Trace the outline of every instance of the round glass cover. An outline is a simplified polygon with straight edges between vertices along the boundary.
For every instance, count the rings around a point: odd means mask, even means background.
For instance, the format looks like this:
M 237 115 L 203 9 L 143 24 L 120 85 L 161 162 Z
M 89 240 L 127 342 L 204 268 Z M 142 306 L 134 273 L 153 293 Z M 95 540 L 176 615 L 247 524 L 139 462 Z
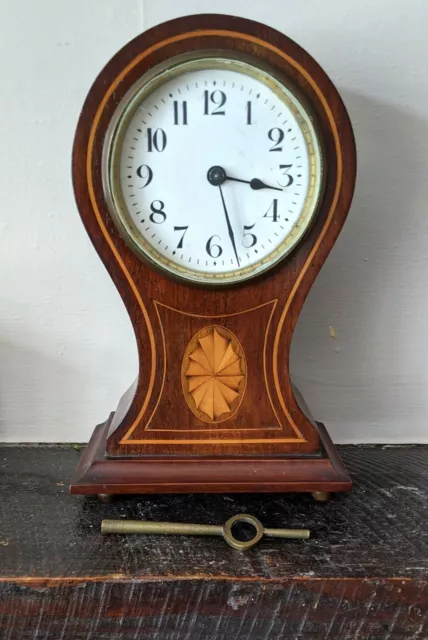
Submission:
M 105 195 L 113 218 L 123 237 L 137 254 L 173 276 L 208 285 L 236 283 L 262 273 L 276 264 L 294 248 L 307 230 L 316 214 L 323 183 L 322 149 L 312 118 L 293 88 L 249 62 L 215 55 L 206 56 L 173 62 L 143 77 L 127 94 L 118 107 L 107 134 L 103 162 L 103 179 Z

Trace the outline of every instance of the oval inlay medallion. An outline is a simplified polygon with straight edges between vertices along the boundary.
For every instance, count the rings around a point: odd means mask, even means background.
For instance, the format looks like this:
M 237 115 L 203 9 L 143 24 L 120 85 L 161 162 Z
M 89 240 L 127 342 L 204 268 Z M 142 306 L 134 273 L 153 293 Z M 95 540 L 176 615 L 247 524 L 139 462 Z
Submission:
M 226 328 L 217 325 L 213 325 L 204 328 L 194 335 L 184 354 L 181 372 L 183 390 L 186 401 L 192 412 L 200 419 L 206 422 L 217 423 L 229 419 L 237 411 L 242 400 L 246 385 L 247 372 L 245 356 L 242 347 L 234 334 Z

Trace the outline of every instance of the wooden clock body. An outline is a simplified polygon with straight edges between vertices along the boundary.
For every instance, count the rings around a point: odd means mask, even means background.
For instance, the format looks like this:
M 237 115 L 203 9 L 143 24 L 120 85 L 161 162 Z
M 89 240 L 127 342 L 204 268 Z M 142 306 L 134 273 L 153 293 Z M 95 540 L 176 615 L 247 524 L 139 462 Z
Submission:
M 349 490 L 352 484 L 322 424 L 314 422 L 289 378 L 289 351 L 293 330 L 306 296 L 341 229 L 351 202 L 355 177 L 355 150 L 351 126 L 344 106 L 333 84 L 314 60 L 297 44 L 271 28 L 248 20 L 218 15 L 197 15 L 170 21 L 147 31 L 124 47 L 105 67 L 90 90 L 77 127 L 73 157 L 73 177 L 77 203 L 85 227 L 125 303 L 135 331 L 139 356 L 139 376 L 107 421 L 96 428 L 73 478 L 70 492 L 99 494 L 173 492 L 303 491 L 320 492 Z M 201 50 L 229 52 L 236 56 L 250 56 L 278 74 L 289 77 L 311 107 L 323 145 L 325 181 L 323 195 L 315 221 L 299 245 L 275 269 L 237 286 L 217 288 L 189 285 L 157 271 L 135 255 L 121 237 L 108 212 L 102 186 L 101 163 L 105 135 L 115 109 L 130 87 L 147 71 L 174 56 Z M 235 386 L 239 395 L 209 416 L 198 411 L 191 390 L 191 375 L 187 375 L 188 365 L 203 339 L 213 346 L 212 359 L 223 357 L 228 348 L 231 360 L 240 364 Z

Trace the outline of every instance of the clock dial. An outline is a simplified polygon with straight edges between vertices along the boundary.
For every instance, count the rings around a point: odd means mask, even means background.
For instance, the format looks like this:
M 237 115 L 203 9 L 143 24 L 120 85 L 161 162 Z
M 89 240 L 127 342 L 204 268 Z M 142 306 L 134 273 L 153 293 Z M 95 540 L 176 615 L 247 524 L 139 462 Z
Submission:
M 123 236 L 140 255 L 174 275 L 201 283 L 212 284 L 236 282 L 249 278 L 270 268 L 292 250 L 308 228 L 316 212 L 322 185 L 322 158 L 320 145 L 311 118 L 293 91 L 265 72 L 245 62 L 216 58 L 204 58 L 175 65 L 133 88 L 120 105 L 110 131 L 104 165 L 104 185 L 111 212 Z

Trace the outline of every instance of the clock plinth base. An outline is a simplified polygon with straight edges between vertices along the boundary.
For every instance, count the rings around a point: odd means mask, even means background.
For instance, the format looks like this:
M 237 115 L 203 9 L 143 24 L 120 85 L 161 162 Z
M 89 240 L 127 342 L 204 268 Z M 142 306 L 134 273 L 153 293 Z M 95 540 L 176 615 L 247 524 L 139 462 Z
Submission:
M 322 448 L 318 455 L 284 456 L 217 456 L 196 458 L 180 456 L 118 458 L 105 457 L 106 440 L 113 413 L 106 422 L 96 427 L 89 443 L 81 458 L 70 486 L 71 494 L 96 494 L 106 496 L 114 494 L 196 493 L 271 492 L 309 492 L 316 495 L 350 490 L 352 486 L 351 480 L 325 428 L 321 423 L 317 423 Z

